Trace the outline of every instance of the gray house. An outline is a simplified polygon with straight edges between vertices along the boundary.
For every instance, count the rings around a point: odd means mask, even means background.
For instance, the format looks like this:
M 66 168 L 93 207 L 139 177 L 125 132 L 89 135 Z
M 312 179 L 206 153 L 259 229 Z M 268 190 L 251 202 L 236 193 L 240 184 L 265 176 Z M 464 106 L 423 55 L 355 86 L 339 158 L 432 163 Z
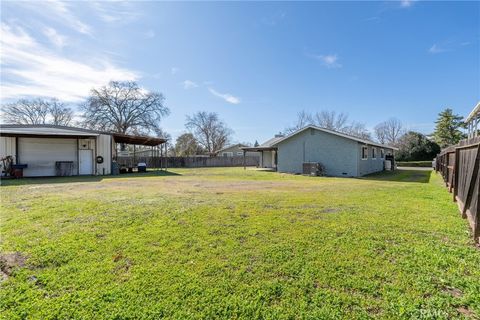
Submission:
M 244 151 L 256 151 L 261 153 L 260 166 L 264 168 L 273 168 L 280 172 L 295 173 L 303 173 L 303 163 L 320 163 L 324 166 L 326 176 L 337 176 L 356 177 L 384 170 L 385 156 L 394 154 L 395 148 L 334 131 L 314 126 L 308 126 L 286 136 L 278 135 L 257 147 L 243 148 Z

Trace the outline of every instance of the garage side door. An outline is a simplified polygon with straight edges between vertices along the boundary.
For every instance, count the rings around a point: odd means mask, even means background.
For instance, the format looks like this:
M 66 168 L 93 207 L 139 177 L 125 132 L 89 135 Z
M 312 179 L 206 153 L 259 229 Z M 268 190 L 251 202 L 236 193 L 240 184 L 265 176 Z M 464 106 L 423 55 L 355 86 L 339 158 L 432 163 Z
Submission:
M 55 176 L 55 161 L 74 161 L 74 167 L 73 174 L 77 174 L 77 144 L 76 139 L 43 138 L 42 138 L 18 138 L 18 157 L 19 163 L 26 164 L 29 166 L 24 171 L 24 176 Z

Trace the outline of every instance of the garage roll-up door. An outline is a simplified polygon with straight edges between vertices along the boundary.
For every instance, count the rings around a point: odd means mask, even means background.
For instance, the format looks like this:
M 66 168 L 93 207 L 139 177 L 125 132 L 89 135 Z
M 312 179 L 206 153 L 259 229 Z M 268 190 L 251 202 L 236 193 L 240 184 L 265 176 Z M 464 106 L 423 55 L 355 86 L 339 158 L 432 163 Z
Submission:
M 55 176 L 55 161 L 74 161 L 74 167 L 73 174 L 77 174 L 77 143 L 76 139 L 44 138 L 18 138 L 18 157 L 19 163 L 26 164 L 29 166 L 24 171 L 24 176 Z

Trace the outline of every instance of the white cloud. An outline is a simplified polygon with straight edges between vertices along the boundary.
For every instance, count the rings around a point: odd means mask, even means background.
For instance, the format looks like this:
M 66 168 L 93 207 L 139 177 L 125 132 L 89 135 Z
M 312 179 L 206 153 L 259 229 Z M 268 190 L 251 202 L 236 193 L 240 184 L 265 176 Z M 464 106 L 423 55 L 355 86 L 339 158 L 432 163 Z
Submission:
M 154 38 L 156 34 L 155 33 L 154 31 L 150 29 L 151 30 L 149 30 L 144 33 L 144 37 L 147 39 L 149 39 Z
M 175 75 L 179 72 L 179 68 L 175 67 L 172 67 L 171 70 L 171 74 L 174 75 Z
M 2 70 L 1 99 L 16 99 L 30 96 L 53 97 L 66 101 L 78 101 L 84 98 L 88 94 L 92 87 L 97 87 L 105 84 L 112 80 L 137 80 L 139 75 L 131 70 L 120 68 L 114 65 L 107 59 L 97 59 L 94 66 L 81 61 L 75 61 L 59 55 L 40 44 L 22 29 L 18 27 L 14 28 L 6 24 L 1 24 L 2 37 L 0 39 L 0 57 Z
M 227 102 L 233 104 L 239 104 L 240 102 L 240 98 L 234 96 L 228 93 L 220 93 L 213 89 L 214 88 L 209 88 L 210 93 L 217 97 L 221 98 Z
M 442 53 L 443 52 L 448 51 L 444 48 L 443 48 L 436 44 L 434 44 L 429 48 L 428 52 L 434 54 Z
M 58 48 L 63 48 L 66 44 L 66 37 L 61 35 L 53 28 L 49 27 L 45 27 L 43 30 L 44 35 L 48 38 L 50 42 Z
M 131 22 L 137 19 L 143 15 L 134 7 L 134 4 L 128 2 L 122 1 L 89 1 L 85 3 L 87 3 L 92 7 L 99 18 L 103 21 L 107 23 L 114 23 L 116 24 L 121 23 L 123 24 Z
M 184 89 L 186 89 L 186 90 L 198 87 L 198 84 L 190 80 L 186 80 L 182 82 Z
M 312 54 L 308 54 L 306 55 L 317 60 L 321 61 L 324 66 L 328 68 L 340 68 L 343 66 L 339 63 L 338 62 L 338 57 L 336 54 L 320 55 Z
M 73 3 L 68 3 L 63 1 L 55 0 L 49 0 L 47 1 L 38 2 L 32 1 L 19 1 L 15 2 L 15 5 L 34 12 L 39 15 L 44 17 L 44 18 L 56 21 L 78 32 L 83 34 L 92 35 L 93 31 L 91 27 L 83 22 L 70 10 L 70 5 Z
M 400 6 L 404 8 L 411 7 L 415 1 L 416 0 L 400 0 Z

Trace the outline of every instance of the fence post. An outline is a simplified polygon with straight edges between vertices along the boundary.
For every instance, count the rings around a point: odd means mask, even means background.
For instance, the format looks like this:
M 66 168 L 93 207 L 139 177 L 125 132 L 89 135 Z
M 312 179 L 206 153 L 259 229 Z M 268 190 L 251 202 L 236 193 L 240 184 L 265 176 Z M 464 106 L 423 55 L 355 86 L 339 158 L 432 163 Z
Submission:
M 459 165 L 460 151 L 458 148 L 455 148 L 455 156 L 454 161 L 453 178 L 453 201 L 456 202 L 456 197 L 458 193 L 458 187 L 457 189 L 458 183 L 459 174 L 458 176 L 459 169 Z

